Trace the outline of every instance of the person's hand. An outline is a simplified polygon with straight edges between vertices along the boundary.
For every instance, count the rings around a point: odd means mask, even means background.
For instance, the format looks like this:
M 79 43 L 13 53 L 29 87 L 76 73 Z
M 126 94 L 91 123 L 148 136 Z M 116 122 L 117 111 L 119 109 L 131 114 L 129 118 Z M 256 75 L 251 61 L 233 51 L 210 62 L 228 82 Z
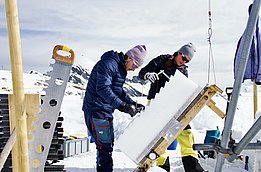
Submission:
M 130 104 L 125 103 L 127 102 L 122 102 L 118 108 L 119 111 L 124 112 L 130 114 L 131 117 L 134 117 L 138 112 L 135 106 L 136 105 Z
M 157 80 L 159 80 L 158 74 L 154 72 L 149 72 L 147 73 L 146 73 L 144 77 L 145 79 L 151 81 L 149 82 L 153 83 Z
M 136 103 L 136 109 L 138 113 L 139 111 L 139 113 L 144 110 L 145 110 L 145 106 L 142 104 Z

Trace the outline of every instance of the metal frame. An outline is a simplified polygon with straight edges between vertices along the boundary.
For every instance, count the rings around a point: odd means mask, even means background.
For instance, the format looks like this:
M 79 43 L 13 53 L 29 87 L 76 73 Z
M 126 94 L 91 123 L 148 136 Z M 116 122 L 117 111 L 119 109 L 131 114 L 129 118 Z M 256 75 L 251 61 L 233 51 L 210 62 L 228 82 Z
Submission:
M 247 62 L 251 44 L 253 37 L 254 30 L 255 26 L 257 20 L 260 7 L 260 0 L 254 0 L 252 8 L 247 25 L 246 30 L 245 38 L 243 44 L 243 49 L 241 54 L 240 55 L 240 60 L 238 70 L 235 81 L 234 82 L 233 91 L 231 96 L 231 100 L 229 104 L 226 118 L 223 133 L 221 140 L 221 147 L 226 148 L 224 149 L 228 148 L 229 137 L 233 123 L 234 118 L 237 104 L 239 95 L 240 94 L 241 84 L 243 80 L 243 75 L 244 75 Z M 224 162 L 225 158 L 225 154 L 219 154 L 217 158 L 215 169 L 215 172 L 221 172 Z

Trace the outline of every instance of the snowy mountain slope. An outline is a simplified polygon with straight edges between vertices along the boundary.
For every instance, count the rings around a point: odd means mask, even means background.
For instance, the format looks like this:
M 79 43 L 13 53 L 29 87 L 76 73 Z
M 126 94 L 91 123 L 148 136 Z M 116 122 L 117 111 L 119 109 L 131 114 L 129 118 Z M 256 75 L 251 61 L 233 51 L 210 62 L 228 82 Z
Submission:
M 75 87 L 77 84 L 79 88 L 84 89 L 85 89 L 87 83 L 91 72 L 91 70 L 83 68 L 81 65 L 76 65 L 72 66 L 72 71 L 70 75 L 69 82 L 75 84 Z M 145 82 L 137 77 L 138 76 L 133 76 L 133 78 L 132 79 L 126 78 L 126 81 L 124 85 L 124 89 L 129 95 L 134 96 L 143 96 L 143 95 L 142 91 L 138 91 L 142 89 L 137 89 L 134 87 L 144 87 L 142 84 L 146 84 L 145 83 Z M 139 83 L 143 83 L 141 84 Z
M 80 65 L 74 65 L 73 64 L 72 69 L 70 74 L 68 87 L 66 91 L 67 94 L 72 94 L 72 91 L 70 91 L 70 88 L 75 88 L 76 94 L 80 94 L 83 92 L 80 90 L 85 90 L 91 71 L 91 70 L 84 68 Z M 44 82 L 48 77 L 45 73 L 43 74 L 39 72 L 35 71 L 29 71 L 28 73 L 24 73 L 23 78 L 24 76 L 24 84 L 25 92 L 28 93 L 32 92 L 39 93 L 42 89 L 42 88 L 47 86 L 48 85 Z M 139 83 L 145 84 L 145 82 L 141 80 L 136 76 L 135 76 L 131 79 L 127 78 L 124 87 L 124 89 L 129 95 L 134 96 L 144 96 L 142 92 L 135 88 L 136 87 L 145 87 Z M 0 86 L 1 86 L 0 91 L 5 91 L 6 89 L 7 93 L 12 90 L 11 75 L 11 71 L 7 70 L 0 70 L 1 75 Z
M 31 73 L 30 74 L 26 73 L 23 74 L 24 82 L 24 88 L 25 94 L 29 94 L 40 93 L 45 85 L 46 76 L 39 73 L 35 71 L 31 71 Z M 7 70 L 0 70 L 0 93 L 3 94 L 7 94 L 12 93 L 12 76 L 11 71 Z

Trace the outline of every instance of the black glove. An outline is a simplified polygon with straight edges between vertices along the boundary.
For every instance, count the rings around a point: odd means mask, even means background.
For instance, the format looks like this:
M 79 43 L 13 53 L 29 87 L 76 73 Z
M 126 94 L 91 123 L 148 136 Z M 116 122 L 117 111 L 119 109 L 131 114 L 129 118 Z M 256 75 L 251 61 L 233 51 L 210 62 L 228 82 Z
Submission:
M 136 105 L 130 104 L 125 103 L 127 102 L 122 102 L 118 108 L 119 111 L 124 112 L 130 114 L 131 117 L 134 117 L 137 113 L 138 112 L 135 106 Z
M 136 109 L 138 113 L 139 111 L 139 113 L 144 110 L 145 110 L 145 106 L 142 104 L 136 103 Z

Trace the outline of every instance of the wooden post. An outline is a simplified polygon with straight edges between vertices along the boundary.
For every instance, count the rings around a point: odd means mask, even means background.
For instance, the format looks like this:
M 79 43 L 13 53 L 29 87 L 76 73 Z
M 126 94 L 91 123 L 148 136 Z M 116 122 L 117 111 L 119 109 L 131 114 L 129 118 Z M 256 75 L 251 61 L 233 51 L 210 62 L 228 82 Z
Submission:
M 18 170 L 22 172 L 28 172 L 29 170 L 28 146 L 27 131 L 26 117 L 25 108 L 25 99 L 23 83 L 23 75 L 22 62 L 21 51 L 20 36 L 18 16 L 17 1 L 15 0 L 5 0 L 6 13 L 8 32 L 10 55 L 11 66 L 12 72 L 12 79 L 15 108 L 16 120 L 16 133 L 17 137 L 16 141 L 18 150 Z
M 38 94 L 25 94 L 25 105 L 27 117 L 27 122 L 28 140 L 29 140 L 33 137 L 28 133 L 32 130 L 34 130 L 33 126 L 33 122 L 37 120 L 36 116 L 40 111 L 39 104 L 40 106 L 40 95 Z M 15 128 L 16 124 L 15 109 L 15 102 L 14 95 L 10 94 L 8 95 L 9 113 L 10 131 L 11 131 Z M 19 172 L 18 167 L 18 158 L 17 160 L 18 153 L 17 144 L 15 143 L 12 150 L 12 172 Z
M 11 94 L 9 94 L 8 97 L 9 113 L 9 117 L 10 131 L 14 130 L 16 126 L 16 121 L 15 104 L 15 100 L 13 95 Z M 12 150 L 12 172 L 19 172 L 18 169 L 18 153 L 17 142 L 15 142 L 13 147 Z
M 221 110 L 214 104 L 216 104 L 211 98 L 211 100 L 207 102 L 207 106 L 212 110 L 220 117 L 223 119 L 225 116 L 224 112 Z
M 11 151 L 16 139 L 16 132 L 15 130 L 17 129 L 14 129 L 11 134 L 10 137 L 7 142 L 3 150 L 0 155 L 0 171 L 1 171 L 8 156 L 9 156 L 10 152 Z
M 38 120 L 37 115 L 40 111 L 40 95 L 38 94 L 26 94 L 25 97 L 25 102 L 27 118 L 27 126 L 28 136 L 28 140 L 32 139 L 32 137 L 30 133 L 30 131 L 35 130 L 33 123 Z
M 253 104 L 254 108 L 253 111 L 254 109 L 253 113 L 254 111 L 254 119 L 256 119 L 256 113 L 258 110 L 258 91 L 257 84 L 255 82 L 254 80 L 253 85 L 253 98 L 254 106 Z

